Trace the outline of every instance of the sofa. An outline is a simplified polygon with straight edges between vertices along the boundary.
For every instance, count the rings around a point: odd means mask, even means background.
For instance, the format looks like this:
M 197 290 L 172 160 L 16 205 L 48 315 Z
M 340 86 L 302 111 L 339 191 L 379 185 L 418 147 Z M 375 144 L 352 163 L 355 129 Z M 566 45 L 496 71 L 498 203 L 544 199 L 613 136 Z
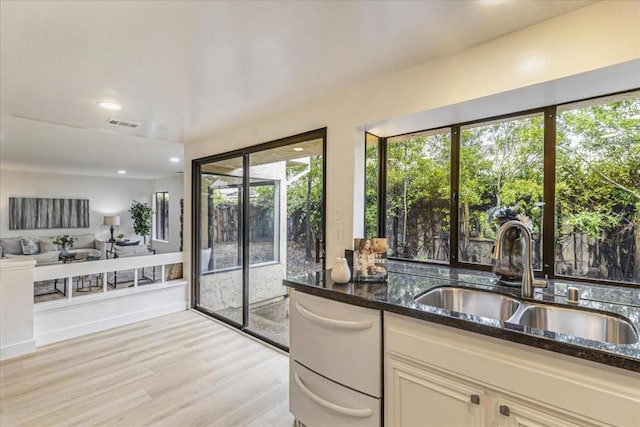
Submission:
M 60 254 L 61 247 L 53 242 L 57 237 L 23 236 L 18 237 L 0 238 L 0 258 L 10 258 L 33 259 L 36 261 L 36 265 L 42 265 L 58 263 Z M 75 236 L 77 240 L 72 247 L 66 249 L 68 252 L 75 255 L 75 260 L 81 260 L 89 258 L 98 259 L 106 259 L 106 241 L 98 239 L 92 234 L 80 234 Z

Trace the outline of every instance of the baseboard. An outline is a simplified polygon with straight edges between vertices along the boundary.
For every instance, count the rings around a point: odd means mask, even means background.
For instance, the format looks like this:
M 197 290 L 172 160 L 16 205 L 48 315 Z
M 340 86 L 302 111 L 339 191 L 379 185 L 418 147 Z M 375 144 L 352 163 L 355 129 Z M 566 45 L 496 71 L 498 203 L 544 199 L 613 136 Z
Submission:
M 74 338 L 141 321 L 169 314 L 187 310 L 188 306 L 187 301 L 177 301 L 172 303 L 154 307 L 150 309 L 133 312 L 105 318 L 98 319 L 94 321 L 72 326 L 70 327 L 46 332 L 35 337 L 35 343 L 38 347 Z
M 18 343 L 7 345 L 0 347 L 0 360 L 4 360 L 24 355 L 30 353 L 34 352 L 36 348 L 36 342 L 33 338 L 32 340 L 23 341 Z

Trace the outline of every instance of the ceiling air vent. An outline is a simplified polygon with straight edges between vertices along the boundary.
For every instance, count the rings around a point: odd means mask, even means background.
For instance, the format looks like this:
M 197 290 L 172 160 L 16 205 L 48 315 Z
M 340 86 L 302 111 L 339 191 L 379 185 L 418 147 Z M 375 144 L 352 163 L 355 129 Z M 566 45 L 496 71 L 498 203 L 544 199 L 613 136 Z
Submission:
M 121 126 L 124 127 L 131 128 L 135 128 L 139 126 L 139 124 L 138 123 L 134 123 L 123 121 L 116 119 L 110 118 L 105 122 L 111 125 Z

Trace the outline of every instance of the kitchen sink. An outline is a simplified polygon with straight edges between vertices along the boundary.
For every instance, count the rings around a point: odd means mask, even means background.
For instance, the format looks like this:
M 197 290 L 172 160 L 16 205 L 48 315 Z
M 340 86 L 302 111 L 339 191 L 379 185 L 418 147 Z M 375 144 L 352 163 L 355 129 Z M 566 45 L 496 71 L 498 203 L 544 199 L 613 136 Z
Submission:
M 629 320 L 621 316 L 569 307 L 543 304 L 526 301 L 521 301 L 516 298 L 492 292 L 461 287 L 448 286 L 431 289 L 415 297 L 415 302 L 422 304 L 452 311 L 494 319 L 501 321 L 602 342 L 617 344 L 633 344 L 638 342 L 639 338 L 636 329 Z
M 638 342 L 638 336 L 634 327 L 628 320 L 608 314 L 577 309 L 546 305 L 533 305 L 525 306 L 515 323 L 526 326 L 603 342 L 618 344 L 632 344 Z
M 507 296 L 491 292 L 458 287 L 441 287 L 430 290 L 423 294 L 419 295 L 415 298 L 415 302 L 426 305 L 458 312 L 504 321 L 512 317 L 516 312 L 521 304 L 517 299 Z

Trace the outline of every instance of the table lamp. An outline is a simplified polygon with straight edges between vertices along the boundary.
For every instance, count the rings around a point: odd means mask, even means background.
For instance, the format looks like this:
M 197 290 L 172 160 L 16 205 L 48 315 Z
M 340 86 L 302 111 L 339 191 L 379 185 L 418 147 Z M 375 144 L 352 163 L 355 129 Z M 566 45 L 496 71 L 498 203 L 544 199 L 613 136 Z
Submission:
M 114 226 L 119 226 L 120 224 L 120 217 L 118 216 L 112 215 L 114 216 L 104 216 L 104 225 L 110 225 L 110 230 L 111 236 L 109 242 L 111 243 L 115 242 L 114 235 Z

